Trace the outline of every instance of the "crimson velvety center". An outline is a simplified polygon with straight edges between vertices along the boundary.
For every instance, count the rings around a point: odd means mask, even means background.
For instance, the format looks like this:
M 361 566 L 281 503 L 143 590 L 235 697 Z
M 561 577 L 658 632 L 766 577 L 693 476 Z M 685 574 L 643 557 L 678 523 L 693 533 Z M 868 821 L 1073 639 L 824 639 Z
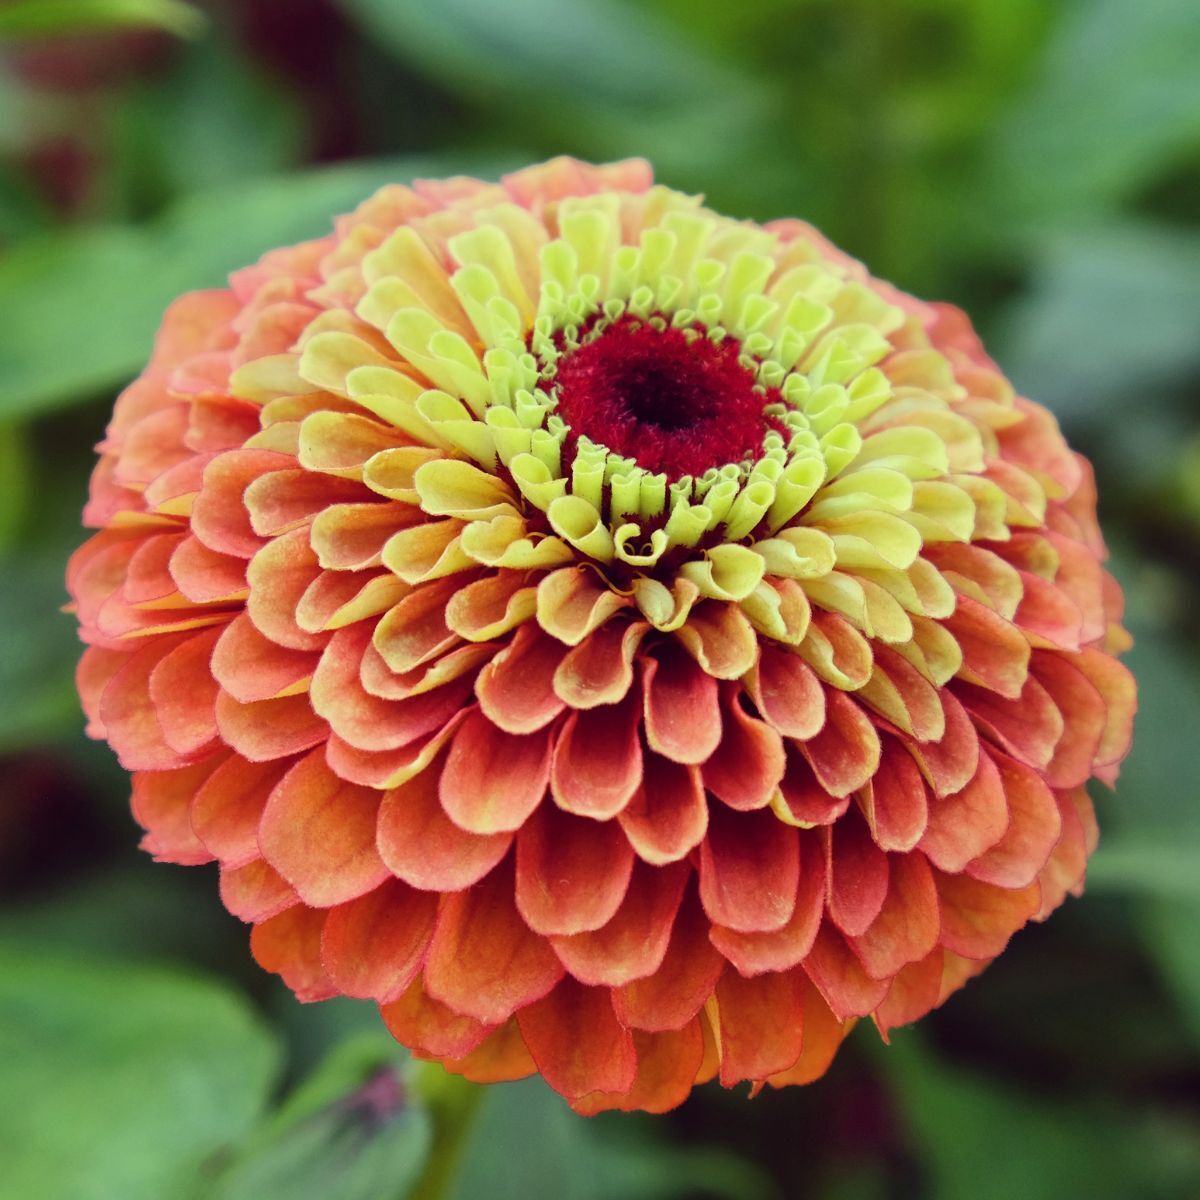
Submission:
M 643 469 L 676 478 L 701 475 L 707 470 L 758 453 L 770 423 L 762 410 L 774 397 L 756 384 L 755 375 L 740 362 L 741 344 L 729 336 L 716 343 L 704 334 L 673 328 L 662 329 L 626 316 L 559 360 L 555 382 L 559 414 L 570 428 L 569 453 L 582 435 L 615 453 L 635 460 Z

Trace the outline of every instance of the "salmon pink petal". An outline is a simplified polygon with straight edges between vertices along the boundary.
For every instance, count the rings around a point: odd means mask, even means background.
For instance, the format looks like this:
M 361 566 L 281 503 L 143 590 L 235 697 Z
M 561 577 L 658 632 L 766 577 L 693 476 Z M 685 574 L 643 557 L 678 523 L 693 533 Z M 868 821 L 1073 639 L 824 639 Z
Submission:
M 820 732 L 808 741 L 797 743 L 821 785 L 834 797 L 844 797 L 865 784 L 878 768 L 881 750 L 879 737 L 875 727 L 856 701 L 845 693 L 834 689 L 827 689 L 826 709 L 827 718 Z
M 974 726 L 966 711 L 953 693 L 943 689 L 941 698 L 946 718 L 946 732 L 940 742 L 909 746 L 909 751 L 916 760 L 936 797 L 943 797 L 960 791 L 976 773 L 980 754 L 979 740 Z
M 947 872 L 957 873 L 999 841 L 1008 826 L 1009 814 L 1002 778 L 991 753 L 980 754 L 977 771 L 969 783 L 958 792 L 935 801 L 930 806 L 928 824 L 918 846 L 934 865 Z
M 243 704 L 273 698 L 311 676 L 318 659 L 314 653 L 284 647 L 265 637 L 254 625 L 246 614 L 242 613 L 222 629 L 211 654 L 210 672 L 224 691 Z
M 181 755 L 192 755 L 208 746 L 218 735 L 215 713 L 218 686 L 211 673 L 210 660 L 220 629 L 205 629 L 188 637 L 161 659 L 150 675 L 149 690 L 160 728 L 167 743 Z
M 431 996 L 450 1006 L 454 1011 L 491 1025 L 505 1022 L 516 1011 L 547 994 L 563 975 L 563 968 L 547 941 L 528 928 L 514 904 L 514 875 L 510 860 L 468 889 L 447 896 L 442 905 L 425 967 L 425 986 Z
M 576 1099 L 594 1092 L 624 1092 L 633 1087 L 636 1071 L 636 1057 L 632 1035 L 617 1021 L 608 989 L 586 987 L 568 976 L 546 997 L 521 1009 L 517 1017 L 523 1038 L 540 1072 L 550 1086 L 569 1099 Z
M 619 813 L 617 819 L 638 856 L 647 863 L 661 865 L 683 859 L 702 841 L 708 826 L 708 807 L 699 769 L 693 766 L 685 766 L 647 752 L 644 756 L 642 781 L 629 804 Z
M 418 976 L 399 998 L 381 1007 L 380 1012 L 386 1026 L 395 1038 L 421 1056 L 436 1058 L 445 1057 L 456 1059 L 468 1055 L 483 1043 L 495 1027 L 458 1012 L 429 995 L 423 988 L 422 981 Z
M 866 931 L 850 938 L 850 943 L 869 975 L 876 979 L 890 979 L 907 965 L 925 957 L 937 944 L 940 927 L 938 896 L 929 863 L 921 853 L 890 855 L 887 894 L 879 913 Z
M 801 868 L 795 906 L 792 915 L 782 928 L 768 933 L 741 933 L 716 925 L 710 932 L 711 941 L 741 975 L 749 977 L 767 972 L 785 971 L 801 962 L 811 950 L 825 910 L 827 887 L 824 849 L 816 834 L 800 834 Z
M 193 765 L 167 771 L 139 771 L 133 777 L 132 808 L 135 819 L 147 831 L 141 845 L 158 860 L 193 865 L 211 861 L 212 856 L 196 836 L 190 823 L 190 806 L 197 791 L 220 764 L 223 756 L 218 755 Z
M 205 467 L 203 483 L 192 508 L 191 530 L 210 550 L 249 560 L 265 544 L 265 540 L 254 531 L 244 499 L 246 488 L 261 475 L 295 465 L 289 456 L 266 450 L 236 449 L 218 455 Z
M 651 867 L 639 861 L 635 864 L 629 884 L 620 906 L 610 920 L 597 930 L 550 938 L 552 945 L 566 969 L 583 984 L 616 987 L 651 974 L 661 967 L 674 921 L 691 871 L 686 864 L 677 863 L 661 868 Z
M 894 976 L 888 994 L 872 1015 L 880 1031 L 885 1037 L 892 1028 L 909 1024 L 925 1014 L 938 1004 L 942 985 L 945 953 L 940 947 L 935 947 L 928 955 L 901 968 Z
M 220 764 L 196 791 L 190 810 L 191 828 L 209 852 L 229 868 L 237 868 L 259 858 L 258 826 L 269 795 L 284 774 L 294 763 L 293 759 L 274 760 L 263 763 L 252 763 L 237 755 L 230 755 Z
M 553 693 L 564 703 L 575 709 L 581 709 L 616 703 L 624 698 L 633 682 L 633 657 L 649 626 L 643 622 L 624 624 L 614 620 L 600 627 L 562 657 L 552 677 Z
M 415 890 L 399 880 L 388 880 L 371 892 L 331 909 L 322 932 L 321 956 L 327 973 L 341 994 L 386 1003 L 399 997 L 420 971 L 432 935 L 439 901 L 435 894 Z
M 254 923 L 264 922 L 298 903 L 300 898 L 284 878 L 260 857 L 233 868 L 222 866 L 220 873 L 220 894 L 223 904 L 232 915 L 245 922 Z
M 253 957 L 264 970 L 280 975 L 301 1002 L 312 1002 L 329 998 L 336 990 L 324 970 L 320 953 L 321 937 L 326 915 L 324 911 L 297 904 L 254 926 L 250 941 Z
M 776 646 L 765 645 L 761 652 L 757 668 L 750 681 L 750 693 L 763 719 L 782 735 L 802 741 L 812 738 L 820 731 L 825 722 L 826 708 L 824 689 L 812 670 L 796 655 Z
M 705 601 L 695 607 L 675 635 L 706 673 L 718 679 L 736 679 L 742 676 L 754 666 L 759 654 L 758 639 L 749 620 L 738 605 L 716 601 Z
M 537 1068 L 525 1044 L 515 1017 L 492 1030 L 478 1046 L 462 1057 L 444 1059 L 442 1064 L 446 1070 L 477 1083 L 507 1082 L 524 1078 L 535 1073 Z
M 1019 697 L 1027 677 L 1030 654 L 1029 644 L 1020 630 L 997 613 L 972 598 L 959 595 L 954 614 L 943 621 L 944 627 L 952 634 L 963 653 L 963 665 L 960 671 L 961 678 L 1012 699 Z
M 297 606 L 307 590 L 320 574 L 321 569 L 310 546 L 306 529 L 298 529 L 273 539 L 252 558 L 245 572 L 250 588 L 245 608 L 250 619 L 262 634 L 277 644 L 299 650 L 319 650 L 325 645 L 329 635 L 308 633 L 298 625 L 296 619 Z
M 1067 788 L 1082 785 L 1091 775 L 1107 720 L 1107 706 L 1099 690 L 1066 656 L 1038 650 L 1033 656 L 1033 674 L 1045 689 L 1063 717 L 1064 733 L 1043 773 L 1047 783 L 1054 787 Z
M 723 686 L 724 714 L 722 738 L 715 751 L 703 764 L 702 775 L 705 787 L 731 808 L 743 811 L 765 807 L 771 802 L 784 774 L 787 760 L 782 739 L 772 727 L 748 714 L 743 707 L 740 690 L 732 683 Z
M 216 721 L 222 739 L 239 754 L 253 762 L 262 762 L 298 754 L 323 741 L 328 734 L 328 724 L 313 711 L 307 693 L 241 704 L 223 691 L 218 694 L 216 706 Z
M 483 835 L 466 832 L 447 817 L 438 796 L 439 768 L 432 767 L 385 794 L 380 807 L 377 831 L 377 845 L 381 856 L 390 871 L 413 887 L 433 892 L 453 892 L 471 886 L 496 866 L 504 857 L 512 840 L 510 832 Z
M 322 909 L 351 900 L 378 886 L 389 874 L 374 845 L 380 795 L 371 789 L 348 783 L 329 770 L 322 751 L 316 750 L 295 764 L 274 788 L 266 804 L 259 827 L 259 843 L 264 857 L 294 886 L 306 904 Z
M 1023 597 L 1014 618 L 1016 624 L 1033 637 L 1035 644 L 1050 645 L 1063 650 L 1079 651 L 1084 617 L 1078 605 L 1062 590 L 1054 584 L 1032 572 L 1020 571 L 1024 590 Z
M 678 1030 L 694 1019 L 712 993 L 725 961 L 709 940 L 707 919 L 694 891 L 688 888 L 677 913 L 663 961 L 652 974 L 615 988 L 612 993 L 614 1009 L 622 1025 L 646 1031 Z
M 572 711 L 559 731 L 551 764 L 550 785 L 556 803 L 566 811 L 600 820 L 606 820 L 620 813 L 633 797 L 642 780 L 643 760 L 638 734 L 640 704 L 632 693 L 621 702 L 593 709 Z
M 745 978 L 734 971 L 726 970 L 716 985 L 715 996 L 719 1015 L 721 1052 L 720 1079 L 723 1086 L 729 1087 L 743 1080 L 763 1080 L 794 1065 L 802 1051 L 804 974 L 798 969 Z
M 550 771 L 551 742 L 550 729 L 526 735 L 508 733 L 494 725 L 478 711 L 467 717 L 454 735 L 440 779 L 439 794 L 443 808 L 453 822 L 470 833 L 485 835 L 509 832 L 520 828 L 544 799 Z
M 941 914 L 941 942 L 949 950 L 968 959 L 992 959 L 1004 949 L 1013 933 L 1037 913 L 1040 905 L 1039 885 L 1035 882 L 1021 889 L 1007 889 L 985 883 L 965 875 L 950 875 L 935 870 L 934 876 L 938 891 Z
M 878 981 L 871 978 L 843 936 L 828 922 L 822 924 L 812 950 L 803 963 L 804 970 L 838 1020 L 843 1021 L 849 1018 L 868 1014 L 884 999 L 891 980 Z
M 1070 660 L 1092 683 L 1104 698 L 1107 708 L 1107 719 L 1097 752 L 1096 762 L 1098 766 L 1108 766 L 1118 763 L 1128 751 L 1132 734 L 1133 720 L 1137 708 L 1136 685 L 1132 675 L 1126 667 L 1108 655 L 1094 649 L 1086 649 Z
M 683 1103 L 691 1092 L 704 1057 L 705 1041 L 700 1021 L 694 1020 L 679 1030 L 654 1033 L 633 1030 L 632 1035 L 637 1064 L 633 1086 L 623 1093 L 593 1092 L 572 1102 L 575 1111 L 587 1115 L 614 1109 L 627 1112 L 638 1111 L 664 1113 Z
M 676 645 L 667 644 L 643 661 L 644 729 L 649 747 L 662 756 L 684 764 L 701 764 L 713 753 L 721 739 L 721 721 L 717 680 L 702 670 L 695 660 Z
M 845 817 L 824 830 L 827 857 L 828 903 L 830 918 L 849 938 L 863 933 L 877 917 L 888 892 L 888 857 L 874 842 L 865 821 L 856 809 L 852 808 Z
M 1039 770 L 1047 767 L 1064 730 L 1064 722 L 1048 691 L 1031 675 L 1025 682 L 1018 699 L 1007 699 L 985 690 L 959 684 L 958 695 L 978 726 L 995 741 L 1016 758 Z
M 124 767 L 129 770 L 161 771 L 184 765 L 189 757 L 178 752 L 167 742 L 150 690 L 150 677 L 157 666 L 179 643 L 178 638 L 164 639 L 154 638 L 150 644 L 126 657 L 126 661 L 110 678 L 100 697 L 99 712 L 106 736 Z
M 535 812 L 516 837 L 516 904 L 523 918 L 533 931 L 545 935 L 571 935 L 599 929 L 612 919 L 626 893 L 634 862 L 634 852 L 617 822 L 597 822 L 562 811 L 550 804 Z
M 794 913 L 800 874 L 799 839 L 795 829 L 780 822 L 772 812 L 761 810 L 745 813 L 735 813 L 718 804 L 711 806 L 708 835 L 700 847 L 699 873 L 700 896 L 707 915 L 715 923 L 739 932 L 767 932 L 782 928 Z
M 1039 773 L 999 752 L 993 752 L 992 757 L 999 771 L 1008 806 L 1009 820 L 1005 832 L 997 842 L 967 866 L 967 873 L 979 880 L 1006 888 L 1023 888 L 1034 880 L 1044 866 L 1060 836 L 1062 827 L 1057 800 Z
M 493 724 L 511 733 L 521 734 L 532 733 L 548 724 L 566 707 L 554 690 L 554 676 L 566 652 L 561 644 L 530 622 L 518 629 L 509 645 L 495 656 L 479 674 L 475 688 L 481 708 Z
M 854 1024 L 853 1020 L 843 1022 L 836 1017 L 811 981 L 805 978 L 802 1007 L 803 1039 L 801 1053 L 795 1063 L 785 1071 L 770 1077 L 767 1081 L 773 1087 L 807 1084 L 823 1076 L 831 1064 L 842 1041 Z
M 796 743 L 785 743 L 786 767 L 784 777 L 780 780 L 778 801 L 789 823 L 807 827 L 831 824 L 843 815 L 850 805 L 850 796 L 834 797 L 820 784 Z
M 929 806 L 928 790 L 913 758 L 903 749 L 899 740 L 889 736 L 883 736 L 880 769 L 861 792 L 861 802 L 873 839 L 881 849 L 889 851 L 909 851 L 919 842 L 927 826 Z

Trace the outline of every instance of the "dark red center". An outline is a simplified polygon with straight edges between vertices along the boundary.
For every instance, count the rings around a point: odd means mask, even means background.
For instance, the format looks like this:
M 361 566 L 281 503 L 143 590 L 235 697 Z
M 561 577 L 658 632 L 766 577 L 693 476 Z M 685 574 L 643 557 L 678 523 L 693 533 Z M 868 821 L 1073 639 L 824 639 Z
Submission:
M 755 375 L 739 361 L 740 342 L 728 337 L 719 342 L 672 328 L 662 330 L 626 316 L 559 360 L 555 382 L 559 414 L 571 429 L 566 452 L 572 458 L 577 438 L 583 435 L 652 472 L 662 472 L 672 480 L 686 475 L 699 476 L 709 469 L 758 453 L 770 424 L 762 409 L 773 397 L 755 386 Z

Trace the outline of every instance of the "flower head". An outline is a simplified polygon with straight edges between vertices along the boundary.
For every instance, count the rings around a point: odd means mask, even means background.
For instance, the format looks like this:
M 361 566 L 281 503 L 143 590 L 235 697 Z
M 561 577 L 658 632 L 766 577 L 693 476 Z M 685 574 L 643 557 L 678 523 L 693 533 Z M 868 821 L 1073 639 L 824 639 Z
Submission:
M 100 530 L 74 557 L 68 578 L 86 643 L 78 680 L 92 731 L 134 772 L 133 808 L 155 857 L 185 864 L 219 861 L 224 904 L 253 927 L 252 952 L 307 1001 L 340 994 L 374 999 L 397 1039 L 477 1081 L 541 1074 L 579 1110 L 672 1107 L 706 1078 L 785 1085 L 819 1077 L 856 1018 L 870 1015 L 884 1032 L 931 1009 L 1003 950 L 1012 933 L 1079 890 L 1097 831 L 1084 783 L 1112 779 L 1130 738 L 1134 684 L 1113 656 L 1126 646 L 1119 591 L 1103 570 L 1092 476 L 1044 409 L 1015 395 L 959 311 L 900 294 L 799 222 L 738 223 L 653 182 L 643 162 L 596 167 L 560 159 L 490 185 L 463 178 L 382 189 L 322 240 L 270 253 L 220 291 L 189 294 L 170 307 L 148 368 L 117 402 L 85 515 Z

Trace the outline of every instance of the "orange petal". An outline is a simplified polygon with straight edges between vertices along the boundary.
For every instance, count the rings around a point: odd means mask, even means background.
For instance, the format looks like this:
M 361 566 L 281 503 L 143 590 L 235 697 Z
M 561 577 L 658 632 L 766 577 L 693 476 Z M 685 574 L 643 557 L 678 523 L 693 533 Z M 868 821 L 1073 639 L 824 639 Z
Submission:
M 861 792 L 863 811 L 875 842 L 882 850 L 905 851 L 912 849 L 922 837 L 928 821 L 928 791 L 914 759 L 903 749 L 900 740 L 884 735 L 879 769 Z
M 804 969 L 834 1015 L 840 1020 L 868 1014 L 884 999 L 890 985 L 890 980 L 877 981 L 871 978 L 842 935 L 826 921 L 820 928 L 812 950 L 803 962 Z
M 701 842 L 708 827 L 708 807 L 699 770 L 647 753 L 644 757 L 642 782 L 631 801 L 618 815 L 617 819 L 638 856 L 647 863 L 661 865 L 682 859 Z
M 222 902 L 230 913 L 244 922 L 262 923 L 300 902 L 294 888 L 260 857 L 235 868 L 222 867 L 220 873 L 220 894 Z
M 430 768 L 384 795 L 379 812 L 377 832 L 377 847 L 388 869 L 413 887 L 435 892 L 453 892 L 471 886 L 500 862 L 512 841 L 510 833 L 483 835 L 466 832 L 447 817 L 438 796 L 439 769 Z
M 562 567 L 544 576 L 538 585 L 536 616 L 538 622 L 548 634 L 569 646 L 577 645 L 594 630 L 599 628 L 616 612 L 630 603 L 628 597 L 615 593 L 604 584 L 593 571 L 581 566 Z
M 941 941 L 946 948 L 966 958 L 978 959 L 993 958 L 1003 950 L 1014 932 L 1021 927 L 1040 909 L 1040 891 L 1036 881 L 1022 889 L 1005 889 L 981 882 L 965 875 L 951 875 L 935 871 L 941 914 Z
M 324 911 L 297 904 L 253 927 L 250 942 L 253 957 L 264 970 L 280 975 L 301 1002 L 312 1002 L 328 998 L 337 993 L 322 966 L 320 952 L 321 934 L 326 918 Z
M 874 842 L 865 821 L 857 809 L 852 808 L 845 816 L 823 831 L 826 845 L 829 914 L 834 923 L 849 937 L 857 936 L 867 929 L 878 915 L 888 892 L 888 857 Z
M 1087 676 L 1103 697 L 1107 707 L 1107 718 L 1096 756 L 1096 766 L 1109 766 L 1120 762 L 1129 749 L 1134 715 L 1137 709 L 1136 685 L 1130 670 L 1109 655 L 1095 649 L 1086 649 L 1070 661 Z
M 666 643 L 642 661 L 642 673 L 645 735 L 649 746 L 662 756 L 684 764 L 698 764 L 704 762 L 720 744 L 722 730 L 717 681 L 701 669 L 694 659 L 674 644 Z
M 461 1013 L 489 1024 L 500 1024 L 520 1008 L 544 996 L 563 975 L 563 968 L 546 940 L 529 929 L 515 907 L 513 896 L 513 868 L 509 860 L 469 889 L 450 895 L 444 900 L 425 967 L 425 985 L 430 995 Z
M 158 722 L 167 743 L 181 755 L 191 755 L 201 751 L 217 737 L 215 708 L 218 686 L 212 675 L 209 663 L 220 629 L 206 629 L 190 635 L 158 662 L 150 674 L 149 690 Z
M 190 817 L 192 829 L 206 848 L 228 868 L 238 868 L 259 858 L 258 826 L 269 795 L 282 776 L 293 765 L 294 759 L 275 760 L 260 764 L 249 762 L 237 755 L 231 755 L 220 764 L 198 789 L 191 804 Z
M 371 892 L 331 909 L 323 930 L 321 952 L 326 971 L 341 994 L 386 1003 L 401 996 L 420 970 L 432 935 L 438 907 L 437 894 L 415 890 L 399 880 L 390 879 Z
M 243 497 L 247 487 L 260 476 L 271 471 L 294 467 L 295 462 L 290 456 L 266 450 L 234 449 L 217 455 L 205 468 L 202 486 L 194 501 L 190 525 L 195 536 L 210 549 L 228 555 L 249 559 L 265 544 L 265 540 L 255 532 Z
M 508 1022 L 492 1030 L 477 1047 L 462 1057 L 442 1059 L 444 1069 L 478 1083 L 506 1082 L 524 1078 L 535 1073 L 537 1068 L 524 1042 L 516 1018 L 511 1018 Z
M 705 1042 L 700 1022 L 697 1018 L 679 1030 L 654 1033 L 633 1030 L 632 1035 L 637 1064 L 633 1085 L 625 1092 L 593 1092 L 572 1102 L 572 1108 L 583 1116 L 609 1110 L 664 1113 L 682 1104 L 690 1095 L 704 1055 Z
M 662 964 L 650 975 L 613 989 L 613 1006 L 622 1025 L 648 1031 L 678 1030 L 695 1018 L 712 991 L 725 963 L 708 938 L 709 924 L 693 890 L 688 888 L 677 914 Z
M 599 820 L 609 819 L 623 810 L 632 798 L 641 782 L 643 770 L 642 752 L 638 735 L 640 708 L 637 698 L 631 693 L 621 703 L 588 710 L 572 711 L 559 731 L 551 764 L 550 783 L 555 802 L 569 812 Z
M 1046 690 L 1064 719 L 1064 732 L 1044 773 L 1046 782 L 1052 786 L 1065 788 L 1082 785 L 1090 777 L 1107 721 L 1107 706 L 1100 692 L 1087 677 L 1065 656 L 1040 650 L 1034 653 L 1032 665 L 1033 674 Z
M 865 932 L 849 940 L 870 977 L 877 979 L 889 979 L 907 965 L 925 957 L 937 944 L 940 927 L 938 896 L 929 865 L 922 853 L 889 855 L 888 889 L 886 898 L 876 918 Z
M 387 612 L 376 625 L 371 640 L 393 673 L 401 674 L 434 658 L 457 643 L 461 639 L 446 626 L 446 604 L 463 584 L 459 578 L 433 580 L 414 589 Z
M 651 974 L 662 965 L 671 930 L 690 872 L 686 864 L 679 863 L 656 869 L 638 861 L 621 904 L 609 921 L 595 931 L 552 937 L 550 942 L 567 970 L 583 984 L 616 987 Z
M 612 919 L 626 893 L 634 861 L 633 850 L 617 822 L 598 822 L 573 815 L 547 804 L 534 813 L 516 837 L 516 904 L 524 920 L 535 932 L 546 935 L 571 935 L 598 929 Z
M 1042 869 L 1059 839 L 1062 827 L 1057 801 L 1041 776 L 1030 768 L 998 752 L 993 752 L 992 757 L 999 770 L 1008 805 L 1009 821 L 1003 836 L 982 855 L 971 862 L 966 869 L 969 874 L 980 881 L 1007 888 L 1021 888 L 1032 882 Z
M 212 856 L 194 833 L 190 820 L 190 806 L 197 791 L 223 760 L 218 754 L 194 765 L 166 771 L 138 771 L 132 778 L 132 808 L 134 817 L 146 831 L 141 846 L 158 860 L 193 865 L 209 862 Z
M 301 650 L 319 650 L 325 645 L 329 635 L 307 632 L 296 623 L 297 606 L 306 591 L 322 572 L 310 545 L 307 529 L 297 529 L 272 540 L 252 558 L 245 572 L 250 589 L 245 608 L 252 622 L 268 639 L 280 645 Z
M 854 1024 L 853 1020 L 846 1022 L 840 1021 L 833 1013 L 817 989 L 806 978 L 802 1005 L 803 1043 L 801 1053 L 795 1064 L 783 1072 L 769 1078 L 767 1082 L 775 1087 L 810 1083 L 824 1075 L 831 1064 L 842 1041 Z
M 153 638 L 151 643 L 129 656 L 109 680 L 100 697 L 99 712 L 107 739 L 125 768 L 132 771 L 161 771 L 185 765 L 187 758 L 171 747 L 165 738 L 150 691 L 150 678 L 154 669 L 179 642 L 177 638 Z
M 799 968 L 788 971 L 767 973 L 746 979 L 733 970 L 725 970 L 716 986 L 715 993 L 719 1016 L 721 1053 L 720 1082 L 728 1088 L 743 1080 L 761 1080 L 791 1067 L 802 1053 L 804 974 Z
M 985 690 L 966 685 L 958 685 L 958 695 L 976 723 L 1013 756 L 1033 767 L 1042 769 L 1047 766 L 1064 731 L 1064 722 L 1048 691 L 1031 675 L 1026 680 L 1018 699 L 1007 699 Z
M 882 1035 L 886 1036 L 892 1028 L 909 1024 L 923 1016 L 938 1004 L 942 985 L 945 951 L 936 946 L 928 955 L 901 968 L 892 980 L 888 994 L 874 1012 L 873 1017 Z
M 311 519 L 331 504 L 367 500 L 372 495 L 370 491 L 352 480 L 334 478 L 303 469 L 273 470 L 256 478 L 245 488 L 244 501 L 252 531 L 263 537 L 274 536 Z
M 834 797 L 819 783 L 797 743 L 785 742 L 786 769 L 779 785 L 780 797 L 792 821 L 804 827 L 827 825 L 841 817 L 849 807 L 850 796 Z
M 632 1036 L 616 1019 L 608 989 L 586 987 L 568 976 L 546 997 L 521 1009 L 517 1016 L 523 1038 L 541 1074 L 549 1085 L 569 1099 L 575 1099 L 593 1092 L 625 1092 L 634 1085 L 636 1070 L 636 1058 Z
M 855 700 L 845 693 L 835 689 L 826 689 L 827 720 L 819 733 L 808 741 L 796 743 L 809 762 L 818 781 L 834 797 L 844 797 L 864 785 L 878 768 L 881 750 L 879 737 L 874 725 Z
M 222 739 L 239 754 L 253 762 L 261 762 L 298 754 L 324 741 L 328 734 L 328 724 L 313 712 L 307 693 L 242 704 L 223 691 L 218 694 L 216 706 L 216 720 Z
M 315 751 L 296 763 L 270 794 L 259 827 L 259 843 L 264 857 L 294 886 L 306 904 L 323 909 L 359 897 L 386 879 L 389 873 L 375 848 L 375 832 L 380 796 L 375 790 L 345 782 L 327 767 L 322 750 Z
M 771 645 L 763 645 L 756 671 L 750 676 L 749 691 L 764 720 L 785 736 L 803 741 L 815 736 L 824 725 L 826 709 L 824 689 L 812 670 L 795 654 Z
M 418 976 L 398 999 L 381 1007 L 380 1012 L 386 1026 L 396 1039 L 419 1055 L 435 1058 L 462 1058 L 478 1048 L 495 1027 L 458 1012 L 429 995 Z
M 1026 680 L 1030 655 L 1029 645 L 1022 632 L 1009 621 L 972 598 L 960 595 L 957 600 L 955 612 L 943 621 L 943 625 L 954 637 L 963 653 L 963 663 L 959 673 L 960 677 L 997 693 L 1014 699 L 1019 696 Z
M 701 846 L 699 865 L 700 896 L 706 913 L 714 923 L 741 932 L 765 932 L 783 928 L 795 910 L 800 868 L 798 830 L 779 821 L 774 814 L 766 810 L 737 814 L 718 804 L 711 806 L 708 833 Z
M 775 729 L 744 711 L 741 689 L 733 683 L 723 686 L 724 710 L 723 735 L 716 751 L 703 763 L 702 774 L 705 787 L 731 808 L 744 811 L 765 807 L 770 803 L 784 774 L 786 761 L 783 741 Z
M 985 752 L 980 755 L 976 773 L 969 783 L 958 792 L 935 801 L 930 807 L 928 824 L 918 846 L 934 865 L 950 873 L 960 872 L 970 862 L 999 841 L 1008 825 L 1008 803 L 999 771 L 991 755 Z
M 940 694 L 946 720 L 946 733 L 938 743 L 909 744 L 908 748 L 922 770 L 936 797 L 944 797 L 961 790 L 976 773 L 979 759 L 979 739 L 972 721 L 959 701 L 950 691 L 943 689 Z
M 633 681 L 632 659 L 649 626 L 643 622 L 624 624 L 614 620 L 597 629 L 563 656 L 553 674 L 552 687 L 559 700 L 576 710 L 617 703 L 626 695 Z
M 706 600 L 695 607 L 675 635 L 706 673 L 720 679 L 738 679 L 753 667 L 760 653 L 758 636 L 746 615 L 737 604 Z
M 742 933 L 714 925 L 709 938 L 740 974 L 748 977 L 767 972 L 785 971 L 801 962 L 811 950 L 824 913 L 827 892 L 826 883 L 825 851 L 815 834 L 801 834 L 801 867 L 796 902 L 792 915 L 782 928 L 768 933 Z
M 475 690 L 482 709 L 492 723 L 509 732 L 518 734 L 531 733 L 546 726 L 565 706 L 553 689 L 554 674 L 565 653 L 561 644 L 529 622 L 518 629 L 511 642 L 484 667 L 476 681 Z
M 264 636 L 252 622 L 247 614 L 242 613 L 222 629 L 211 655 L 211 672 L 222 688 L 242 704 L 272 698 L 312 674 L 318 659 L 314 653 L 282 647 Z
M 439 793 L 443 808 L 452 821 L 468 832 L 487 835 L 518 830 L 543 800 L 550 769 L 551 729 L 527 735 L 510 734 L 496 727 L 479 712 L 469 714 L 455 734 L 440 778 Z
M 1061 649 L 1075 651 L 1080 649 L 1084 617 L 1079 607 L 1064 590 L 1036 574 L 1021 570 L 1024 594 L 1014 618 L 1016 625 L 1031 636 L 1035 644 L 1049 644 Z

